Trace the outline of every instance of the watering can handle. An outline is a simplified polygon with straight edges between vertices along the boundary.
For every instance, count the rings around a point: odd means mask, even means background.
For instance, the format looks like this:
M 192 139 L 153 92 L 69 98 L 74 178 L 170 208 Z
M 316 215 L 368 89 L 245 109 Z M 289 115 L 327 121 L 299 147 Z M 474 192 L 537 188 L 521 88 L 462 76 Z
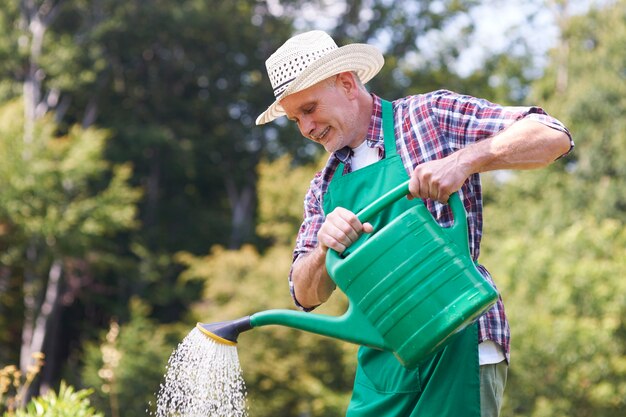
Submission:
M 451 195 L 448 203 L 451 206 L 454 219 L 454 224 L 451 228 L 442 228 L 461 248 L 467 248 L 469 254 L 466 212 L 462 202 L 457 191 Z M 386 193 L 362 209 L 356 214 L 358 218 L 362 223 L 367 221 L 391 204 L 409 194 L 409 179 Z M 420 199 L 417 202 L 423 204 Z

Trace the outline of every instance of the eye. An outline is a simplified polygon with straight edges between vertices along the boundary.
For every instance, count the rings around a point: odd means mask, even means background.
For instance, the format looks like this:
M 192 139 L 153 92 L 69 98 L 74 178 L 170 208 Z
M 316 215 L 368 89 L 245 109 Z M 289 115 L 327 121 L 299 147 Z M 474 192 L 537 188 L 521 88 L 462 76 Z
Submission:
M 303 109 L 303 113 L 306 114 L 310 114 L 314 112 L 315 108 L 314 104 Z

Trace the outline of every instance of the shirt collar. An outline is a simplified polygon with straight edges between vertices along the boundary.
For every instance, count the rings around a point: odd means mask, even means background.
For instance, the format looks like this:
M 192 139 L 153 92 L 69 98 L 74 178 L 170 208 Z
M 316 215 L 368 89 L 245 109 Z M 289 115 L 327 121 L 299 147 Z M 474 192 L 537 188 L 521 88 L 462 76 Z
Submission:
M 381 99 L 374 94 L 371 94 L 373 101 L 373 107 L 370 122 L 365 140 L 369 148 L 377 148 L 380 152 L 384 151 L 384 141 L 382 129 L 382 110 Z M 336 159 L 345 164 L 349 163 L 353 153 L 351 148 L 347 146 L 335 152 Z

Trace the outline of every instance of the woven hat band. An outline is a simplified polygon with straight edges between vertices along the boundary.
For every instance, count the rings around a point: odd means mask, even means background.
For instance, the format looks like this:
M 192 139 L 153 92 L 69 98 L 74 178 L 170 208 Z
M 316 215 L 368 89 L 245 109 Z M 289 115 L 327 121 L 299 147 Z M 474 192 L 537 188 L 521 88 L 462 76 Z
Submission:
M 288 87 L 291 82 L 295 79 L 308 67 L 314 62 L 328 53 L 339 48 L 331 37 L 322 31 L 313 31 L 292 38 L 267 59 L 266 66 L 275 97 L 279 97 Z

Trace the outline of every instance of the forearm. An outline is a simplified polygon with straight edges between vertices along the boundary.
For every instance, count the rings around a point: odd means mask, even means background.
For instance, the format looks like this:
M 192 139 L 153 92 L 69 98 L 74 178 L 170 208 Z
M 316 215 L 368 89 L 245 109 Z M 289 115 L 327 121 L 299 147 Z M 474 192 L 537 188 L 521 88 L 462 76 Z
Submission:
M 570 139 L 566 133 L 532 120 L 523 119 L 516 122 L 493 137 L 477 142 L 459 151 L 455 154 L 461 164 L 466 166 L 470 174 L 502 169 L 532 169 L 546 166 L 568 151 L 570 147 Z
M 293 283 L 295 297 L 299 304 L 306 308 L 310 308 L 318 306 L 327 300 L 335 289 L 335 284 L 328 274 L 325 266 L 326 252 L 318 247 L 311 252 L 298 258 L 293 265 L 291 278 Z
M 526 169 L 539 168 L 547 165 L 570 150 L 570 138 L 566 133 L 533 120 L 523 119 L 514 123 L 494 136 L 473 143 L 444 158 L 427 162 L 416 166 L 411 177 L 409 188 L 412 197 L 433 199 L 445 204 L 451 194 L 460 189 L 462 185 L 471 174 L 503 169 Z

